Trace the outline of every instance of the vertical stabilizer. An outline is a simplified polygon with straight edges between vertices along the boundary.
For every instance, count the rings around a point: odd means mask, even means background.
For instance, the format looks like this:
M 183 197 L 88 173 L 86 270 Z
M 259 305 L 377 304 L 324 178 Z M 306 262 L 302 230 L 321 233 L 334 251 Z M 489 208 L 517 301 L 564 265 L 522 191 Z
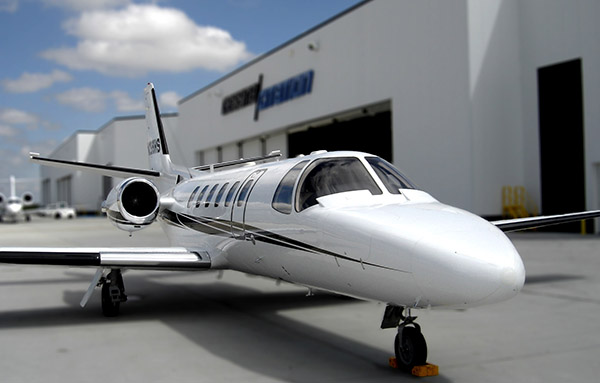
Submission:
M 16 196 L 16 184 L 15 177 L 11 175 L 9 179 L 10 179 L 10 194 L 9 198 L 17 197 Z
M 169 175 L 173 172 L 166 138 L 164 131 L 153 84 L 149 83 L 145 89 L 146 121 L 148 132 L 148 140 L 147 147 L 149 158 L 149 164 L 151 169 L 161 172 L 161 175 Z
M 191 176 L 188 168 L 174 165 L 171 161 L 166 137 L 159 110 L 153 83 L 148 83 L 145 89 L 146 121 L 148 136 L 147 148 L 149 159 L 149 165 L 151 169 L 160 172 L 160 176 L 157 181 L 157 185 L 161 191 L 173 186 L 182 179 L 189 179 Z

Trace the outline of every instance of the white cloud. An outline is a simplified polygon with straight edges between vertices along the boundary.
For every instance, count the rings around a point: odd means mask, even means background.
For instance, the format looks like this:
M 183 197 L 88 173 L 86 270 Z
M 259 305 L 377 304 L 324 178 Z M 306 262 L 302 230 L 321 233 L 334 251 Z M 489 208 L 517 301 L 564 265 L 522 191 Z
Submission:
M 54 6 L 73 11 L 83 11 L 93 9 L 102 9 L 113 8 L 130 4 L 132 2 L 129 0 L 43 0 L 43 3 L 50 6 Z
M 119 10 L 97 10 L 83 12 L 79 17 L 68 20 L 63 26 L 66 31 L 79 39 L 77 46 L 52 49 L 42 52 L 42 56 L 73 69 L 84 70 L 94 70 L 108 75 L 119 76 L 141 76 L 150 71 L 167 72 L 182 72 L 200 68 L 209 70 L 224 71 L 253 56 L 247 51 L 244 43 L 234 40 L 227 31 L 215 27 L 199 26 L 183 12 L 177 9 L 160 7 L 152 4 L 142 5 L 131 5 Z
M 18 8 L 19 2 L 18 0 L 0 0 L 0 12 L 3 12 L 12 13 L 16 12 Z
M 85 87 L 72 89 L 56 95 L 58 102 L 64 105 L 70 106 L 77 109 L 89 112 L 103 112 L 108 107 L 109 103 L 113 103 L 118 112 L 143 112 L 145 108 L 142 100 L 133 99 L 125 91 L 119 91 L 105 92 L 99 89 Z
M 143 111 L 145 108 L 144 104 L 142 100 L 136 100 L 131 98 L 126 92 L 120 91 L 113 91 L 108 95 L 115 103 L 117 110 L 123 112 Z
M 105 110 L 106 106 L 106 100 L 107 98 L 106 93 L 100 90 L 86 87 L 82 88 L 75 88 L 56 95 L 56 98 L 59 103 L 73 107 L 73 108 L 89 112 L 101 112 Z
M 5 90 L 14 93 L 29 93 L 39 91 L 39 90 L 51 87 L 55 82 L 68 82 L 72 80 L 72 76 L 65 72 L 59 70 L 55 70 L 52 72 L 47 74 L 43 73 L 32 73 L 24 72 L 19 78 L 14 80 L 6 79 L 2 81 Z
M 11 125 L 20 124 L 26 125 L 30 125 L 37 124 L 39 120 L 35 115 L 25 112 L 21 110 L 10 108 L 6 108 L 4 109 L 0 109 L 0 122 Z
M 0 124 L 0 137 L 5 137 L 3 138 L 9 137 L 13 137 L 17 134 L 17 130 L 11 126 Z
M 169 91 L 167 92 L 161 93 L 159 97 L 160 101 L 160 107 L 165 109 L 170 108 L 177 108 L 178 106 L 178 101 L 182 98 L 180 95 L 173 91 Z

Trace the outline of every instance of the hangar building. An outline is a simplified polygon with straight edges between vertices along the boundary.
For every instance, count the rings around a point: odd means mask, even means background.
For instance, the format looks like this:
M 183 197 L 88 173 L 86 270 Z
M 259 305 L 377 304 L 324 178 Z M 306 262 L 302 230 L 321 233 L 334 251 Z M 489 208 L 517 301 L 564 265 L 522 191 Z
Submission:
M 489 217 L 502 215 L 502 186 L 522 185 L 544 214 L 600 208 L 600 148 L 595 144 L 600 138 L 600 51 L 598 47 L 600 2 L 585 0 L 518 0 L 390 1 L 364 1 L 266 53 L 180 101 L 176 125 L 174 160 L 189 166 L 253 156 L 279 149 L 288 157 L 317 150 L 351 149 L 371 152 L 392 161 L 416 183 L 442 201 Z M 137 119 L 113 119 L 115 134 L 132 135 Z M 57 178 L 48 176 L 42 189 L 54 198 L 53 190 L 60 190 Z M 63 146 L 86 144 L 89 134 L 80 132 L 71 137 Z M 69 185 L 73 196 L 86 186 L 72 178 Z M 141 160 L 129 153 L 128 166 L 141 166 Z M 117 164 L 117 149 L 102 161 Z

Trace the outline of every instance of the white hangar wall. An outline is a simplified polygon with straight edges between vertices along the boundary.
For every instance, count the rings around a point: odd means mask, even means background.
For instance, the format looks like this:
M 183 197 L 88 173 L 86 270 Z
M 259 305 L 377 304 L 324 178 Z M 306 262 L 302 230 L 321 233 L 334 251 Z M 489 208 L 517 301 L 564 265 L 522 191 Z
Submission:
M 560 0 L 501 0 L 481 2 L 477 0 L 421 1 L 398 0 L 365 2 L 268 53 L 179 102 L 181 133 L 200 137 L 197 141 L 190 140 L 182 148 L 187 159 L 196 163 L 232 159 L 246 153 L 245 146 L 263 142 L 263 152 L 279 148 L 287 155 L 287 133 L 298 128 L 341 116 L 347 112 L 378 103 L 388 104 L 391 113 L 393 161 L 421 186 L 443 201 L 488 216 L 496 216 L 502 213 L 501 190 L 503 185 L 524 185 L 536 204 L 541 206 L 539 120 L 537 77 L 539 68 L 574 59 L 582 60 L 584 104 L 585 154 L 585 209 L 600 207 L 600 152 L 597 147 L 598 121 L 599 77 L 598 20 L 600 3 L 590 0 L 567 2 Z M 254 120 L 254 104 L 225 115 L 220 114 L 223 99 L 255 83 L 262 73 L 264 89 L 308 70 L 314 70 L 312 93 L 260 111 L 258 121 Z M 370 126 L 365 126 L 364 135 L 369 136 Z
M 97 201 L 89 203 L 90 197 L 96 200 L 97 192 L 100 188 L 99 177 L 93 175 L 88 173 L 66 169 L 43 166 L 41 166 L 42 192 L 43 195 L 42 202 L 46 204 L 51 202 L 64 201 L 72 205 L 80 211 L 96 210 Z M 97 131 L 78 131 L 67 139 L 56 149 L 48 156 L 52 158 L 76 161 L 85 161 L 90 158 L 95 158 L 94 141 L 97 135 Z
M 79 131 L 72 135 L 54 151 L 50 154 L 51 158 L 100 164 L 147 169 L 149 167 L 147 152 L 147 131 L 144 116 L 117 117 L 96 131 Z M 72 205 L 80 212 L 96 213 L 100 210 L 101 204 L 112 187 L 116 186 L 121 179 L 114 179 L 87 172 L 42 166 L 41 171 L 43 198 L 44 203 L 60 201 L 65 201 Z M 163 114 L 162 120 L 167 132 L 167 139 L 174 142 L 177 119 L 177 114 Z
M 524 185 L 537 204 L 542 203 L 541 167 L 539 77 L 544 68 L 575 60 L 581 67 L 583 101 L 581 107 L 584 150 L 584 209 L 600 209 L 600 128 L 600 51 L 598 47 L 600 2 L 593 0 L 489 0 L 416 1 L 408 0 L 380 0 L 364 2 L 278 47 L 180 101 L 178 115 L 164 118 L 172 158 L 175 162 L 190 166 L 264 154 L 277 149 L 288 155 L 288 137 L 304 131 L 328 132 L 338 122 L 383 111 L 387 114 L 391 133 L 379 141 L 391 141 L 391 159 L 419 185 L 441 200 L 486 216 L 501 215 L 501 189 L 503 185 Z M 118 165 L 146 167 L 145 131 L 141 117 L 115 119 L 97 132 L 78 132 L 57 150 L 57 155 Z M 262 74 L 262 90 L 312 70 L 311 92 L 261 110 L 255 120 L 255 102 L 222 115 L 223 100 L 258 82 Z M 73 202 L 87 208 L 98 205 L 104 181 L 72 173 Z M 53 177 L 42 187 L 56 198 L 57 180 L 70 174 L 56 170 L 42 170 Z M 341 142 L 352 134 L 359 142 L 372 138 L 374 129 L 367 123 L 359 132 L 339 133 Z M 555 149 L 556 157 L 566 160 L 573 156 L 569 150 Z M 558 181 L 562 194 L 570 191 L 572 186 Z M 564 171 L 556 167 L 557 180 L 563 181 Z M 325 143 L 318 134 L 311 136 L 311 140 Z M 564 137 L 570 136 L 573 129 L 564 127 Z M 129 143 L 141 141 L 139 149 L 133 149 Z
M 519 3 L 519 25 L 521 42 L 522 86 L 523 113 L 522 117 L 524 153 L 524 185 L 540 199 L 542 192 L 540 182 L 539 126 L 538 82 L 536 71 L 540 68 L 577 59 L 581 60 L 582 87 L 583 101 L 582 109 L 583 117 L 585 164 L 585 193 L 586 209 L 600 209 L 600 110 L 598 106 L 600 102 L 600 23 L 600 2 L 593 0 L 575 0 L 571 1 L 551 0 L 530 0 Z M 572 186 L 564 183 L 561 175 L 573 169 L 556 169 L 556 187 L 567 193 Z M 561 131 L 565 136 L 570 134 L 572 127 L 567 124 Z M 564 153 L 556 152 L 557 157 L 564 156 Z
M 393 162 L 408 173 L 418 184 L 449 203 L 472 208 L 472 150 L 469 108 L 467 18 L 467 6 L 465 2 L 400 1 L 375 1 L 363 5 L 275 50 L 222 80 L 181 101 L 179 107 L 181 135 L 199 136 L 199 140 L 190 140 L 183 148 L 190 161 L 196 152 L 203 151 L 206 163 L 215 160 L 215 147 L 221 146 L 223 155 L 233 156 L 237 142 L 247 139 L 266 139 L 267 150 L 280 149 L 286 154 L 286 130 L 304 123 L 382 102 L 390 103 L 393 132 Z M 254 105 L 249 106 L 226 115 L 220 114 L 223 98 L 251 85 L 263 74 L 263 89 L 312 69 L 314 73 L 312 93 L 260 111 L 258 122 L 254 120 Z M 364 134 L 369 136 L 369 127 L 365 126 Z M 309 43 L 318 48 L 311 51 Z M 274 141 L 281 145 L 275 148 Z

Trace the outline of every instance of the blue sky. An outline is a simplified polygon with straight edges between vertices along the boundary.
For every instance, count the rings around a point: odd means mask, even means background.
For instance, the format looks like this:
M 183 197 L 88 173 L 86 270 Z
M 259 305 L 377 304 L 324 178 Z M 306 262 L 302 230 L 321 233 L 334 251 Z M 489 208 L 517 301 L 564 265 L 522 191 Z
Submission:
M 200 89 L 256 56 L 262 54 L 360 2 L 356 0 L 201 0 L 194 1 L 173 0 L 0 0 L 0 186 L 0 191 L 6 192 L 8 175 L 24 178 L 39 177 L 39 167 L 29 163 L 27 155 L 31 150 L 46 155 L 77 130 L 96 130 L 116 116 L 138 115 L 143 113 L 143 88 L 147 82 L 153 82 L 159 94 L 162 112 L 177 111 L 177 100 Z M 38 190 L 36 184 L 18 189 Z

